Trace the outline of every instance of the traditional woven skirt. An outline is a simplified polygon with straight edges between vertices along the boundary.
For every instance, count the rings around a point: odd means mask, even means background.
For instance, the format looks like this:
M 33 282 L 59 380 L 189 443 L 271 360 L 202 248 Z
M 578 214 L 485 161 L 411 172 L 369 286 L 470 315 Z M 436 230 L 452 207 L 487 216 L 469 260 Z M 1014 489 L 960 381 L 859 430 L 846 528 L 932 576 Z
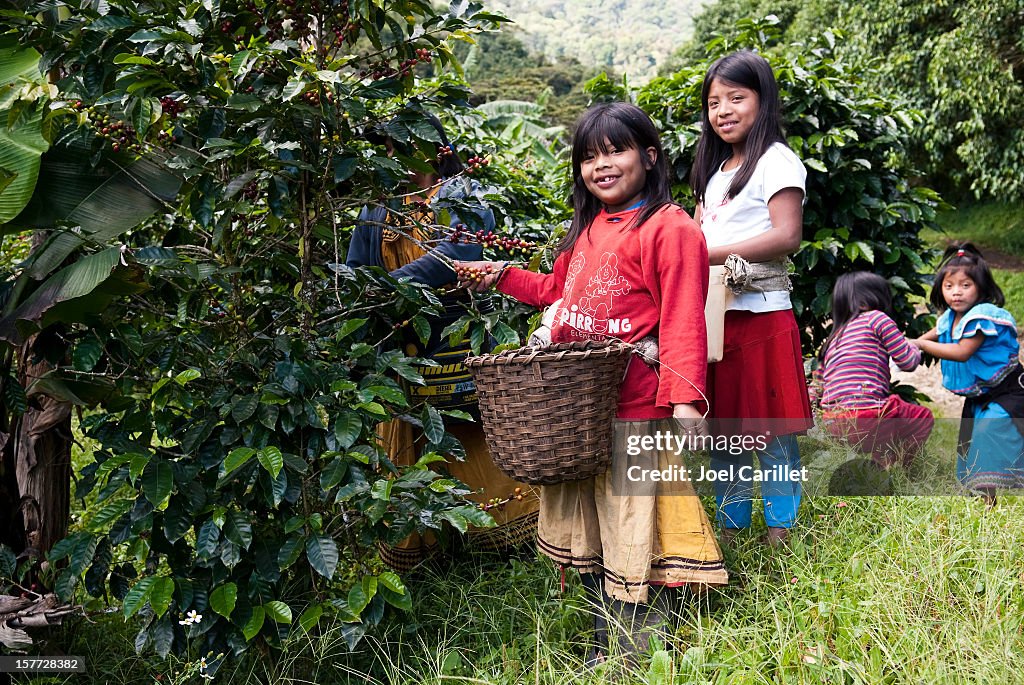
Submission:
M 721 551 L 702 503 L 689 482 L 679 481 L 640 484 L 624 488 L 632 461 L 626 449 L 629 436 L 653 435 L 658 431 L 679 431 L 673 420 L 618 421 L 611 468 L 604 475 L 590 479 L 542 487 L 538 541 L 539 550 L 562 566 L 571 566 L 585 573 L 604 573 L 606 593 L 612 598 L 637 603 L 646 602 L 650 585 L 682 586 L 687 584 L 723 585 L 729 582 Z M 680 464 L 682 458 L 665 449 L 657 454 L 660 470 Z
M 741 434 L 759 434 L 768 432 L 778 435 L 802 432 L 812 427 L 813 422 L 803 365 L 799 333 L 792 310 L 769 312 L 728 311 L 725 316 L 724 355 L 721 361 L 709 365 L 707 379 L 712 418 L 723 422 L 722 432 Z
M 537 490 L 530 486 L 514 481 L 498 469 L 491 458 L 480 423 L 450 425 L 445 429 L 461 442 L 466 451 L 466 460 L 461 462 L 454 459 L 439 465 L 453 477 L 466 484 L 473 492 L 468 498 L 483 505 L 493 498 L 504 500 L 514 496 L 518 487 L 522 497 L 488 511 L 497 524 L 492 528 L 471 527 L 466 536 L 467 547 L 478 550 L 502 550 L 533 541 L 536 535 L 539 503 Z M 422 535 L 414 533 L 396 545 L 379 545 L 380 553 L 386 564 L 397 572 L 407 572 L 436 550 L 437 538 L 429 531 Z M 377 426 L 382 447 L 396 465 L 405 466 L 415 463 L 420 447 L 414 440 L 414 429 L 411 424 L 396 419 Z

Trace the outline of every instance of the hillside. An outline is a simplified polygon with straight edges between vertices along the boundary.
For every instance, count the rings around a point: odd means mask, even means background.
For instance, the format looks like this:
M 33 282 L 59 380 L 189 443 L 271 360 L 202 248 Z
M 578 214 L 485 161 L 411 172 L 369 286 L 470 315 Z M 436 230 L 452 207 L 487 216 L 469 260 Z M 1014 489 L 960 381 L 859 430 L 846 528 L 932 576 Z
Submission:
M 501 11 L 516 23 L 516 29 L 523 41 L 531 50 L 542 53 L 553 59 L 573 58 L 585 65 L 593 65 L 629 76 L 631 82 L 642 83 L 654 76 L 660 64 L 691 36 L 692 18 L 705 3 L 701 0 L 560 0 L 489 0 L 488 7 Z

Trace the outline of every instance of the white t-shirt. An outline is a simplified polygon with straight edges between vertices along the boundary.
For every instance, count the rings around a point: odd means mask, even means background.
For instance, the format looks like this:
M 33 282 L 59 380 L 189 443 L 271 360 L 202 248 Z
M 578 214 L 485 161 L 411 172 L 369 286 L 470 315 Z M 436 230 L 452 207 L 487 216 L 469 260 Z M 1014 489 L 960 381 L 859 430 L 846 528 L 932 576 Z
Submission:
M 805 192 L 806 169 L 801 161 L 789 147 L 781 143 L 774 143 L 760 158 L 754 171 L 747 183 L 733 199 L 726 199 L 726 193 L 740 167 L 729 171 L 718 170 L 708 182 L 704 203 L 701 207 L 701 227 L 709 248 L 733 244 L 754 237 L 771 229 L 768 202 L 776 193 L 785 188 L 795 187 Z M 760 312 L 786 310 L 792 307 L 788 291 L 777 291 L 768 293 L 748 292 L 731 298 L 727 309 Z

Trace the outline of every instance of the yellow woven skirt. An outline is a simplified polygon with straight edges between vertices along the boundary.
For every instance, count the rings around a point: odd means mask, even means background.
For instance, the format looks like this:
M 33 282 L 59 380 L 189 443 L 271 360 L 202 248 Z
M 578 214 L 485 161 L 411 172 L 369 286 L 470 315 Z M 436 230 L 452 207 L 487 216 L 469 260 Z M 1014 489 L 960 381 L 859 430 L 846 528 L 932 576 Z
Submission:
M 729 581 L 722 554 L 703 504 L 687 481 L 654 482 L 626 487 L 626 472 L 636 460 L 627 454 L 626 447 L 630 436 L 655 435 L 656 431 L 679 432 L 674 420 L 645 421 L 617 421 L 611 468 L 605 474 L 591 479 L 541 487 L 538 544 L 540 551 L 562 566 L 572 566 L 585 573 L 604 573 L 606 593 L 612 598 L 630 602 L 646 602 L 650 585 L 725 585 Z M 668 449 L 657 453 L 658 469 L 666 469 L 681 462 L 681 458 Z

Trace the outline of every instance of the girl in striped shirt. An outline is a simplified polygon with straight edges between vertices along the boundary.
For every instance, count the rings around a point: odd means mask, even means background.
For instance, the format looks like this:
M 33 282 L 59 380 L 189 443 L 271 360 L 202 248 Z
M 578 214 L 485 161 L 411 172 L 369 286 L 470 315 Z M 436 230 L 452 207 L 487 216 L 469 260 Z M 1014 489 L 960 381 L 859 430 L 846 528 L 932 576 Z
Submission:
M 833 329 L 823 347 L 819 375 L 821 387 L 820 398 L 826 430 L 835 436 L 845 439 L 861 451 L 870 455 L 875 463 L 885 468 L 897 463 L 908 465 L 926 441 L 934 424 L 933 413 L 925 407 L 908 402 L 890 391 L 889 359 L 902 370 L 911 371 L 921 362 L 921 353 L 900 331 L 891 317 L 892 310 L 889 282 L 874 273 L 853 272 L 838 277 L 832 295 Z

